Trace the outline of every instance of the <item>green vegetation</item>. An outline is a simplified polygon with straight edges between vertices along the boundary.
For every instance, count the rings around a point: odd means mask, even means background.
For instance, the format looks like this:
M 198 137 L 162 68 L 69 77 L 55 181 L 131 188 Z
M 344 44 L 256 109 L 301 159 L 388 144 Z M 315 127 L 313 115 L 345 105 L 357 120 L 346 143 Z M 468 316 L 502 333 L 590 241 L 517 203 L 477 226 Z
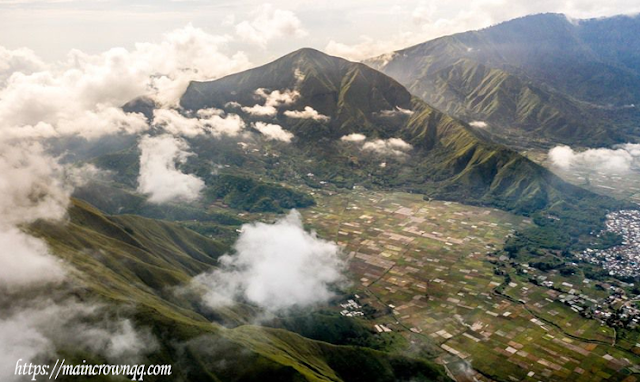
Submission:
M 29 232 L 46 240 L 52 251 L 75 268 L 72 295 L 81 300 L 112 303 L 114 312 L 121 316 L 131 317 L 138 327 L 149 329 L 159 341 L 159 348 L 150 354 L 148 363 L 173 364 L 173 379 L 208 381 L 391 381 L 404 380 L 443 381 L 447 379 L 442 368 L 426 361 L 360 347 L 331 345 L 308 339 L 284 330 L 245 325 L 230 329 L 223 328 L 219 322 L 234 326 L 245 324 L 251 319 L 252 309 L 243 305 L 206 312 L 199 307 L 198 299 L 187 293 L 176 295 L 175 288 L 185 285 L 194 276 L 215 266 L 217 258 L 229 248 L 172 222 L 154 220 L 133 215 L 108 216 L 81 200 L 73 200 L 67 224 L 57 224 L 40 221 L 29 227 Z M 88 359 L 101 363 L 105 360 L 70 349 L 59 349 L 72 360 Z M 150 381 L 167 379 L 147 377 Z
M 231 175 L 221 175 L 210 178 L 211 185 L 207 188 L 206 195 L 207 199 L 213 201 L 219 199 L 232 208 L 253 212 L 273 212 L 280 213 L 286 210 L 297 208 L 303 208 L 311 206 L 315 204 L 313 198 L 308 195 L 280 185 L 260 182 L 250 178 L 242 177 Z

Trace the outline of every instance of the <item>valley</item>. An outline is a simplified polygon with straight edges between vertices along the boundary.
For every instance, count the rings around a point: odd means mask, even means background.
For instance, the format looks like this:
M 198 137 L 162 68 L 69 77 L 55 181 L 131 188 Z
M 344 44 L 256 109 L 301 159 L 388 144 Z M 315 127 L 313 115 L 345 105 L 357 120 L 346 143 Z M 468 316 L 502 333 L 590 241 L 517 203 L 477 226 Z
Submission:
M 326 49 L 318 50 L 318 38 L 291 43 L 308 35 L 294 12 L 266 4 L 244 21 L 223 12 L 206 22 L 230 31 L 216 36 L 191 24 L 161 36 L 161 42 L 135 43 L 94 55 L 73 49 L 65 59 L 47 64 L 28 48 L 0 49 L 0 273 L 0 381 L 23 382 L 22 375 L 10 374 L 16 359 L 50 366 L 63 357 L 71 364 L 150 364 L 173 366 L 171 378 L 149 376 L 148 381 L 221 382 L 508 382 L 601 381 L 640 382 L 640 75 L 640 16 L 628 14 L 579 20 L 560 13 L 531 14 L 480 29 L 439 37 L 406 47 L 369 40 L 351 46 L 334 41 L 328 27 Z M 423 2 L 401 27 L 416 30 L 403 43 L 427 34 Z M 281 39 L 276 50 L 268 42 Z
M 306 222 L 325 237 L 331 237 L 344 247 L 344 253 L 349 259 L 349 273 L 352 278 L 351 293 L 357 295 L 357 304 L 374 307 L 377 311 L 367 316 L 369 326 L 379 325 L 377 336 L 400 334 L 408 341 L 407 348 L 420 349 L 444 364 L 457 380 L 532 380 L 636 380 L 629 375 L 640 372 L 636 366 L 640 360 L 639 344 L 612 347 L 615 342 L 615 330 L 594 319 L 585 318 L 562 302 L 570 287 L 563 293 L 531 282 L 530 278 L 543 275 L 526 263 L 514 265 L 507 258 L 494 255 L 509 234 L 532 224 L 531 220 L 496 210 L 438 201 L 425 201 L 417 195 L 356 190 L 320 199 L 317 206 L 304 212 Z M 577 277 L 569 278 L 551 276 L 550 280 L 570 285 L 569 281 L 575 282 L 579 291 L 571 290 L 570 295 L 588 295 L 596 299 L 607 295 Z

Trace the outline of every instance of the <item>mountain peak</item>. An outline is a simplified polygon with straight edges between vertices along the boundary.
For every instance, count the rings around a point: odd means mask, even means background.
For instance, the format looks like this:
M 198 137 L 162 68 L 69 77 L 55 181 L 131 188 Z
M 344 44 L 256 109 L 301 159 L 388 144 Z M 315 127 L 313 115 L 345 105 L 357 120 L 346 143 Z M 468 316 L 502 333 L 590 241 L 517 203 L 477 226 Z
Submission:
M 196 110 L 209 107 L 224 109 L 229 102 L 244 106 L 244 109 L 236 108 L 235 112 L 241 113 L 249 107 L 266 102 L 255 95 L 259 88 L 267 92 L 297 92 L 297 98 L 286 106 L 298 110 L 308 106 L 331 119 L 330 125 L 340 130 L 336 125 L 350 121 L 356 126 L 373 114 L 386 110 L 411 109 L 411 95 L 403 86 L 391 78 L 361 63 L 356 63 L 337 57 L 331 56 L 312 48 L 302 48 L 265 65 L 213 81 L 191 83 L 181 100 L 181 104 L 185 109 Z M 366 116 L 355 116 L 364 111 Z

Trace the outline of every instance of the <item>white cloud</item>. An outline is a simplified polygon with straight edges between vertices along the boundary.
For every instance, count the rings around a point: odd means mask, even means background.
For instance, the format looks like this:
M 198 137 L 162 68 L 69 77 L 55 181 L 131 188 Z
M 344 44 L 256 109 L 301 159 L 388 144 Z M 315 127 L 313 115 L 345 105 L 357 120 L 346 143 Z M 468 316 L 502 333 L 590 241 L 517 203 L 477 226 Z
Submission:
M 414 114 L 413 110 L 404 109 L 398 106 L 395 107 L 397 108 L 390 110 L 383 110 L 377 113 L 380 116 L 385 117 L 406 116 L 410 116 Z
M 403 156 L 414 147 L 412 145 L 399 138 L 379 139 L 368 141 L 365 135 L 358 133 L 354 133 L 340 137 L 341 141 L 354 143 L 359 146 L 360 150 L 364 151 L 373 152 L 383 155 Z
M 235 29 L 236 33 L 242 40 L 253 43 L 265 49 L 270 41 L 276 38 L 285 37 L 302 38 L 308 34 L 303 28 L 301 22 L 293 12 L 286 10 L 274 9 L 271 4 L 265 4 L 257 8 L 253 13 L 253 19 L 250 21 L 243 21 L 237 24 Z
M 280 125 L 261 122 L 256 122 L 254 125 L 255 129 L 259 131 L 267 140 L 276 140 L 288 143 L 290 143 L 294 135 L 291 133 L 283 129 Z
M 251 107 L 242 107 L 243 111 L 255 116 L 275 116 L 277 113 L 277 107 L 291 104 L 299 98 L 300 94 L 297 90 L 291 90 L 285 89 L 284 91 L 276 90 L 269 92 L 265 88 L 260 88 L 255 91 L 256 96 L 264 99 L 264 105 L 257 104 Z
M 256 105 L 249 107 L 242 107 L 243 111 L 254 116 L 268 116 L 272 117 L 276 115 L 277 114 L 277 110 L 274 106 L 260 105 L 256 104 Z
M 485 128 L 489 125 L 486 122 L 482 121 L 473 121 L 468 124 L 471 126 L 477 128 Z
M 46 66 L 44 62 L 31 50 L 27 48 L 21 48 L 14 50 L 10 50 L 0 46 L 0 85 L 3 85 L 8 78 L 14 73 L 17 72 L 27 74 L 43 70 Z
M 272 106 L 276 107 L 279 106 L 292 104 L 294 102 L 300 97 L 300 93 L 296 90 L 292 90 L 286 89 L 283 91 L 276 90 L 269 92 L 265 88 L 260 88 L 256 90 L 255 94 L 260 97 L 265 99 L 265 106 Z
M 316 121 L 325 122 L 329 121 L 331 119 L 327 116 L 321 114 L 310 106 L 305 106 L 304 111 L 284 111 L 284 115 L 291 118 L 302 119 L 312 119 Z
M 354 133 L 340 137 L 341 141 L 348 142 L 362 142 L 366 140 L 366 136 L 362 134 L 358 133 Z
M 62 262 L 50 255 L 46 245 L 42 240 L 30 236 L 18 227 L 40 219 L 53 220 L 60 220 L 65 217 L 70 195 L 72 190 L 71 186 L 65 183 L 65 168 L 57 163 L 55 158 L 45 154 L 42 146 L 37 143 L 15 142 L 0 142 L 0 215 L 0 246 L 5 249 L 0 252 L 0 261 L 3 265 L 0 269 L 0 287 L 9 290 L 36 285 L 59 282 L 64 279 L 65 272 Z
M 62 262 L 50 254 L 46 245 L 42 240 L 32 237 L 15 227 L 5 227 L 0 230 L 0 246 L 5 249 L 0 257 L 2 264 L 0 271 L 0 288 L 11 290 L 19 288 L 36 286 L 60 282 L 64 280 L 66 274 Z
M 173 135 L 182 135 L 188 137 L 193 137 L 199 135 L 209 134 L 215 137 L 226 136 L 236 136 L 244 129 L 245 125 L 244 121 L 236 114 L 232 114 L 224 115 L 223 110 L 213 109 L 202 109 L 198 111 L 195 118 L 189 118 L 181 114 L 176 109 L 156 109 L 154 112 L 153 122 L 156 126 Z
M 391 138 L 386 140 L 380 139 L 364 143 L 362 147 L 362 151 L 372 151 L 384 155 L 393 155 L 400 156 L 406 154 L 406 152 L 412 149 L 412 145 L 399 138 Z
M 342 274 L 343 264 L 339 257 L 339 249 L 336 244 L 318 238 L 315 233 L 305 232 L 299 213 L 293 210 L 288 215 L 273 224 L 257 223 L 244 225 L 237 241 L 234 246 L 235 253 L 221 257 L 221 269 L 194 278 L 194 285 L 205 290 L 203 298 L 205 303 L 213 308 L 228 305 L 243 300 L 255 304 L 269 312 L 275 312 L 295 307 L 303 307 L 327 301 L 332 295 L 330 286 L 343 280 Z
M 46 219 L 59 220 L 65 216 L 70 194 L 72 190 L 70 186 L 65 183 L 65 169 L 52 157 L 44 153 L 42 145 L 35 143 L 14 142 L 6 143 L 0 143 L 0 206 L 1 224 L 17 225 L 34 221 L 38 219 Z
M 77 50 L 70 51 L 66 60 L 45 66 L 37 64 L 30 65 L 0 62 L 0 66 L 14 71 L 0 91 L 0 124 L 3 130 L 15 136 L 45 136 L 80 135 L 89 138 L 121 132 L 136 133 L 146 129 L 145 119 L 140 115 L 128 114 L 120 110 L 121 105 L 140 95 L 150 94 L 162 105 L 174 105 L 190 81 L 216 78 L 249 67 L 249 61 L 241 51 L 227 56 L 221 49 L 230 41 L 230 37 L 210 35 L 199 29 L 189 25 L 184 28 L 167 33 L 159 43 L 138 43 L 133 50 L 114 48 L 99 54 L 87 54 Z M 39 61 L 26 50 L 22 55 L 37 63 Z M 19 55 L 13 51 L 11 57 Z
M 617 172 L 623 173 L 640 168 L 640 144 L 625 144 L 615 146 L 611 149 L 604 148 L 592 149 L 588 149 L 584 151 L 578 152 L 567 146 L 559 146 L 555 147 L 549 151 L 548 157 L 552 165 L 565 170 L 574 168 L 600 171 Z
M 142 138 L 139 145 L 141 151 L 140 162 L 140 171 L 138 179 L 138 191 L 149 195 L 149 201 L 155 203 L 162 203 L 174 200 L 183 200 L 190 201 L 198 198 L 205 184 L 201 179 L 194 175 L 182 173 L 175 165 L 186 163 L 187 158 L 193 154 L 187 151 L 189 148 L 186 142 L 170 135 L 163 135 L 154 137 L 147 136 Z

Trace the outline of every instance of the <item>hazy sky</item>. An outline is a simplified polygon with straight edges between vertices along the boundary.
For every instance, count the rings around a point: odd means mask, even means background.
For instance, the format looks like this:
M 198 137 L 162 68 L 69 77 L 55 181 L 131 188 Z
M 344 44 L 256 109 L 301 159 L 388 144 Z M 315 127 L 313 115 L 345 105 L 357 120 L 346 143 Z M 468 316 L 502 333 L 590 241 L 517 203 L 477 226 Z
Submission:
M 131 50 L 136 42 L 156 42 L 162 40 L 162 34 L 189 24 L 215 35 L 227 35 L 229 51 L 244 51 L 252 63 L 259 64 L 301 47 L 308 46 L 353 59 L 358 59 L 397 49 L 443 35 L 484 27 L 519 16 L 543 12 L 561 12 L 577 18 L 596 17 L 640 12 L 640 0 L 573 0 L 569 1 L 547 0 L 536 1 L 526 0 L 401 0 L 397 1 L 363 0 L 310 0 L 294 1 L 274 0 L 269 4 L 260 1 L 244 0 L 228 1 L 176 0 L 0 0 L 0 45 L 10 49 L 28 47 L 46 60 L 62 60 L 71 49 L 79 49 L 87 53 L 97 53 L 119 45 Z

